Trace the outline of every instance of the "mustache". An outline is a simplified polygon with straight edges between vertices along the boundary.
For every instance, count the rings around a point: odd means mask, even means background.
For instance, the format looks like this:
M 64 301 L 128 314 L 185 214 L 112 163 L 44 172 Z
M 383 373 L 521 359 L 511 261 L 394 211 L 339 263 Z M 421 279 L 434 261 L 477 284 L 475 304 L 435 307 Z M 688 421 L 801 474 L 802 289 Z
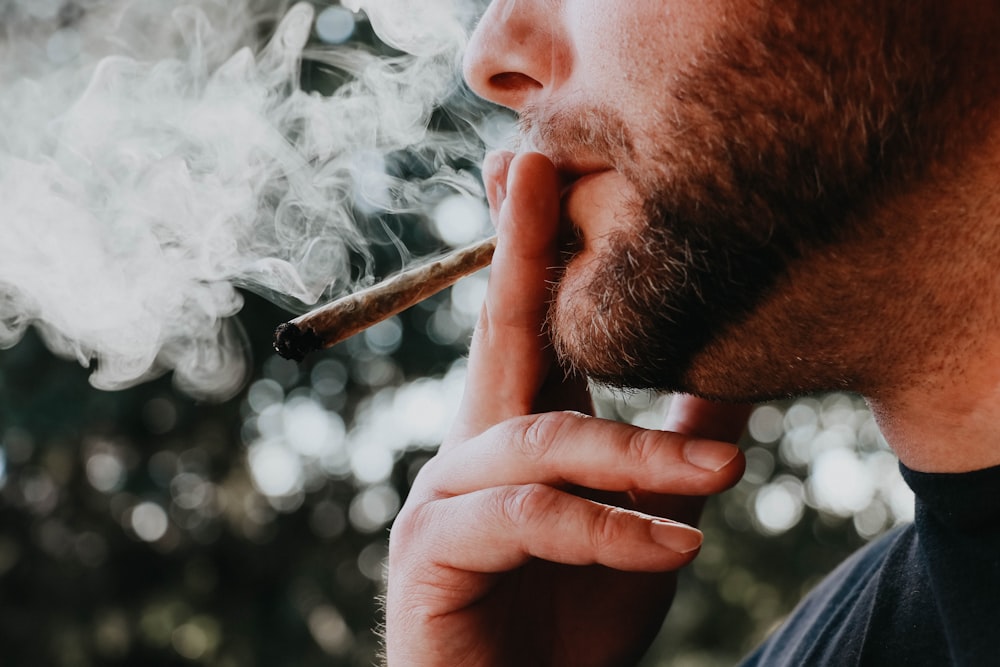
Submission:
M 519 139 L 516 147 L 518 151 L 537 151 L 549 157 L 557 167 L 574 169 L 574 165 L 601 165 L 619 169 L 634 161 L 634 141 L 628 124 L 616 111 L 606 106 L 590 105 L 578 105 L 555 108 L 550 105 L 531 104 L 524 107 L 519 114 Z

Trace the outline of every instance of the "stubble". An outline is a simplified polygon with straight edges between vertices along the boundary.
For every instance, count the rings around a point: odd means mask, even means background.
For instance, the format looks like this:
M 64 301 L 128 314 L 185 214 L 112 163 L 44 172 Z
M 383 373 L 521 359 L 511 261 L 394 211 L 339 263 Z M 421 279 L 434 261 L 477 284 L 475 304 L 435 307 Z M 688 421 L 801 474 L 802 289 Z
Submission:
M 842 350 L 793 351 L 783 348 L 780 331 L 761 329 L 771 340 L 755 343 L 767 351 L 750 366 L 704 369 L 703 351 L 724 336 L 747 336 L 740 328 L 764 299 L 774 299 L 773 291 L 793 267 L 880 232 L 867 214 L 887 192 L 916 177 L 939 140 L 941 128 L 926 126 L 927 106 L 940 97 L 949 75 L 930 3 L 774 3 L 759 33 L 721 35 L 664 94 L 661 110 L 652 128 L 657 152 L 643 155 L 622 116 L 609 108 L 580 107 L 545 116 L 544 110 L 528 110 L 529 122 L 551 145 L 601 151 L 640 194 L 625 216 L 629 219 L 585 268 L 567 261 L 567 278 L 556 289 L 550 314 L 550 334 L 559 357 L 572 369 L 610 386 L 690 392 L 720 398 L 756 400 L 850 385 Z M 816 310 L 851 309 L 850 299 L 866 286 L 845 285 L 841 302 L 814 303 Z M 822 356 L 838 357 L 824 376 Z M 774 380 L 760 383 L 761 372 L 775 371 Z M 809 374 L 796 371 L 796 359 L 810 366 Z M 789 289 L 810 290 L 808 280 Z

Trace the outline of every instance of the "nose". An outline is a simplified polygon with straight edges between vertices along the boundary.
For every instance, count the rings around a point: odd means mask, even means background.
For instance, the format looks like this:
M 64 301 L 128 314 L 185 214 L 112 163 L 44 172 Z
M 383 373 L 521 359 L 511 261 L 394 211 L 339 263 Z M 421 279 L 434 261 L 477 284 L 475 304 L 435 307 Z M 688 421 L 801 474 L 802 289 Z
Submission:
M 554 23 L 559 14 L 552 0 L 494 0 L 483 15 L 468 44 L 463 65 L 465 79 L 474 92 L 486 99 L 517 111 L 554 86 L 565 67 L 561 54 L 566 53 L 557 43 Z

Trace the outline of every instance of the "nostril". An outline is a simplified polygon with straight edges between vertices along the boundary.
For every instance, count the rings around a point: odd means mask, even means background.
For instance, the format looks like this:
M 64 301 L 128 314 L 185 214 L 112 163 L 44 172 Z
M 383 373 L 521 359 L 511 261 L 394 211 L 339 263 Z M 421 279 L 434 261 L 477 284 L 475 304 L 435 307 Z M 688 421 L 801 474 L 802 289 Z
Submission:
M 528 89 L 542 89 L 542 84 L 536 80 L 524 74 L 516 72 L 504 72 L 493 75 L 489 79 L 490 86 L 497 90 L 507 92 L 522 91 Z

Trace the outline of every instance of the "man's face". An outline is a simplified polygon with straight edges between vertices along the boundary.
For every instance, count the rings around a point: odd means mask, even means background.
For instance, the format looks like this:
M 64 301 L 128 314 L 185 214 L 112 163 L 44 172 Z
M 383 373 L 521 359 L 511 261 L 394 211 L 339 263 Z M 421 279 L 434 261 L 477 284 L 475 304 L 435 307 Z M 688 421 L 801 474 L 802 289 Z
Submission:
M 793 317 L 779 308 L 773 322 L 757 322 L 757 313 L 784 301 L 819 310 L 845 306 L 801 298 L 822 281 L 823 258 L 843 251 L 843 241 L 861 235 L 867 210 L 886 188 L 913 174 L 927 142 L 917 122 L 942 78 L 933 28 L 939 20 L 931 2 L 751 0 L 639 0 L 614 4 L 606 0 L 496 0 L 483 17 L 466 54 L 466 78 L 476 93 L 521 113 L 526 147 L 547 154 L 566 177 L 562 214 L 580 239 L 567 245 L 567 263 L 551 308 L 551 334 L 559 355 L 577 370 L 611 385 L 687 391 L 725 398 L 756 399 L 843 384 L 845 369 L 801 377 L 793 367 L 812 351 L 783 348 L 776 322 Z M 784 369 L 773 383 L 762 382 L 759 374 Z M 786 279 L 795 266 L 796 282 Z

